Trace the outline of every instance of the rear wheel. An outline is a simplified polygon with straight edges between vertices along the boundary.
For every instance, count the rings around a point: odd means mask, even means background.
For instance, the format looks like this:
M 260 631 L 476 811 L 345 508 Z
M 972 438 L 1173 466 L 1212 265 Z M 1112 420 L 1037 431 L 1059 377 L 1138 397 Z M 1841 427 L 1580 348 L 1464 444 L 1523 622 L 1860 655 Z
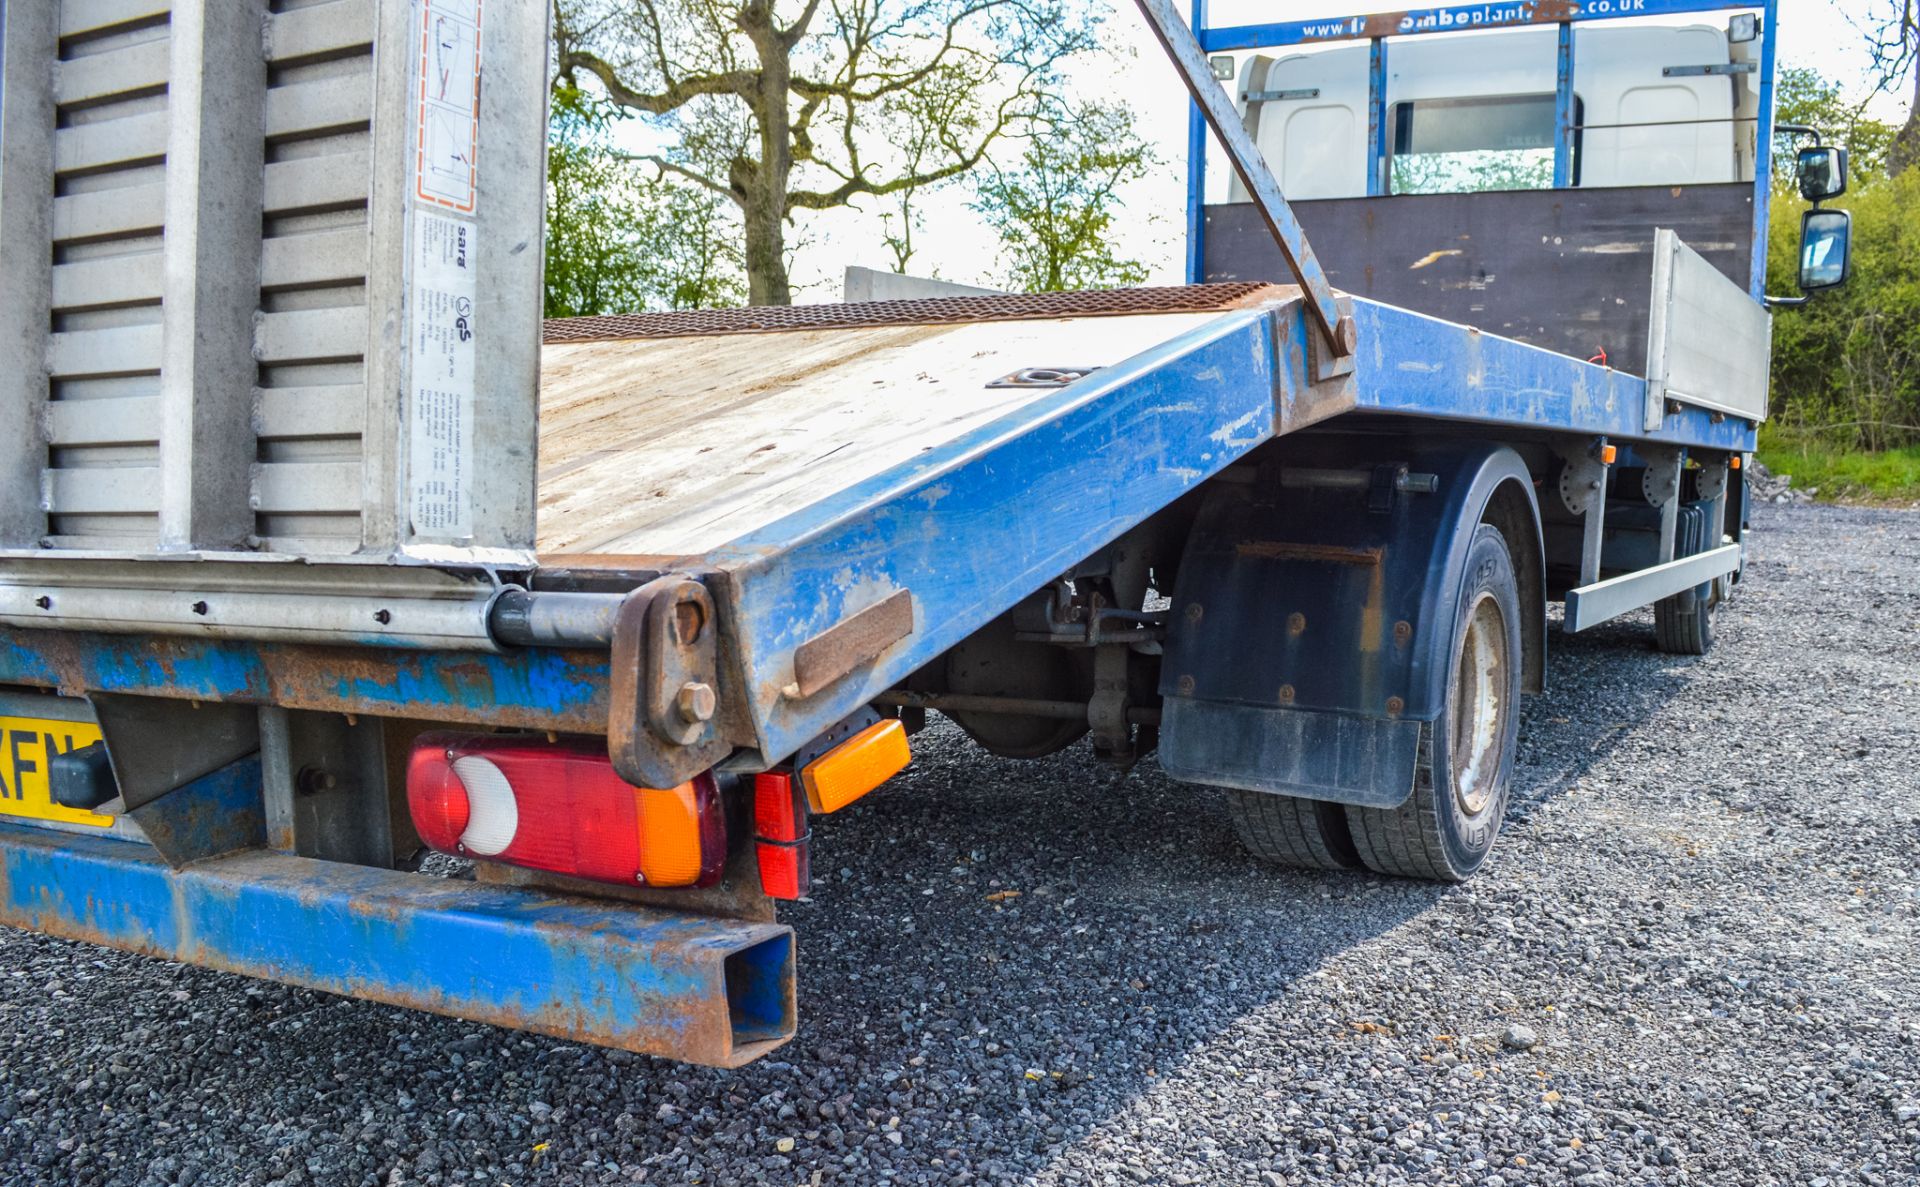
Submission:
M 1229 811 L 1236 832 L 1243 846 L 1255 856 L 1272 863 L 1304 869 L 1348 870 L 1361 868 L 1342 805 L 1258 791 L 1234 790 L 1229 792 Z
M 1656 645 L 1662 652 L 1680 655 L 1705 655 L 1714 643 L 1710 615 L 1726 589 L 1724 579 L 1716 579 L 1655 602 Z M 1679 557 L 1689 556 L 1707 550 L 1711 504 L 1693 503 L 1683 507 L 1676 531 Z
M 1463 881 L 1483 864 L 1500 829 L 1508 799 L 1518 722 L 1522 672 L 1521 611 L 1516 577 L 1506 542 L 1495 527 L 1478 525 L 1468 554 L 1467 577 L 1457 605 L 1447 699 L 1437 720 L 1422 727 L 1413 795 L 1396 809 L 1344 808 L 1354 849 L 1364 865 L 1380 873 L 1445 881 Z
M 1704 655 L 1711 649 L 1713 638 L 1711 622 L 1715 582 L 1661 600 L 1655 604 L 1656 644 L 1661 652 L 1680 655 Z

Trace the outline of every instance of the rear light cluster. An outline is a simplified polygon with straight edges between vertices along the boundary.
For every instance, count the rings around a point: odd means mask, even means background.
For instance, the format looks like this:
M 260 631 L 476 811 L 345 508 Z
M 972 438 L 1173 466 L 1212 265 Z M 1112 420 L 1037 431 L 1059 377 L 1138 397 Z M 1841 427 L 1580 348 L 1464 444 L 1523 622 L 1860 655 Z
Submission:
M 435 850 L 614 884 L 677 887 L 708 886 L 718 880 L 727 854 L 723 808 L 713 776 L 705 773 L 672 789 L 637 788 L 616 775 L 603 743 L 596 740 L 543 741 L 519 737 L 429 733 L 418 738 L 410 759 L 407 786 L 410 814 L 421 839 Z
M 763 893 L 775 899 L 796 900 L 805 896 L 810 885 L 808 809 L 803 790 L 790 773 L 768 772 L 754 776 L 756 841 L 756 856 Z
M 727 855 L 725 812 L 716 782 L 710 772 L 668 789 L 639 788 L 619 778 L 600 739 L 547 741 L 523 736 L 428 733 L 418 737 L 409 761 L 407 792 L 411 819 L 423 842 L 437 851 L 607 883 L 659 887 L 705 887 L 719 881 Z M 857 800 L 906 767 L 910 757 L 905 731 L 897 719 L 868 726 L 792 771 L 773 771 L 754 776 L 755 850 L 763 891 L 773 898 L 799 899 L 809 891 L 809 814 L 832 812 Z
M 754 803 L 757 860 L 763 892 L 772 898 L 792 900 L 804 897 L 809 888 L 809 813 L 828 814 L 857 800 L 902 770 L 910 760 L 908 741 L 901 721 L 888 719 L 869 726 L 805 764 L 795 774 L 778 770 L 755 776 Z

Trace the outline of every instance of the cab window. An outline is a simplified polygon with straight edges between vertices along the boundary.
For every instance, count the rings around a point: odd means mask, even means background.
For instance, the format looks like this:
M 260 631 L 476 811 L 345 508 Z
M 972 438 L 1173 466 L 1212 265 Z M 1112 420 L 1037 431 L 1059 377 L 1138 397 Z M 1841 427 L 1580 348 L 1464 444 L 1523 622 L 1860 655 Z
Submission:
M 1551 188 L 1553 182 L 1555 97 L 1550 94 L 1406 101 L 1392 104 L 1391 193 L 1448 193 Z M 1575 96 L 1574 185 L 1579 184 L 1579 135 L 1577 127 L 1582 121 L 1581 103 Z

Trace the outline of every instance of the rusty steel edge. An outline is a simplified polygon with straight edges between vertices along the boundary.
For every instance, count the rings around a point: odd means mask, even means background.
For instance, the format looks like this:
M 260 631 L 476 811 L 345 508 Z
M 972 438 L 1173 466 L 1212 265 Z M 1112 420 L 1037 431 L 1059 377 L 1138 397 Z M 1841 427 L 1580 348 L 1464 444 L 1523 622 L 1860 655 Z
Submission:
M 711 1066 L 738 1067 L 784 1044 L 795 1032 L 794 936 L 785 925 L 712 919 L 252 850 L 171 871 L 145 845 L 0 824 L 0 923 L 149 956 L 510 1028 Z
M 609 659 L 607 651 L 518 648 L 503 653 L 451 652 L 0 628 L 0 684 L 47 688 L 72 697 L 102 692 L 213 702 L 223 701 L 436 721 L 597 734 L 607 729 Z
M 1206 284 L 1024 294 L 926 298 L 865 302 L 628 314 L 548 319 L 543 324 L 543 342 L 548 345 L 625 339 L 703 336 L 806 330 L 949 324 L 1076 317 L 1230 311 L 1288 295 L 1288 287 L 1260 281 L 1234 281 Z

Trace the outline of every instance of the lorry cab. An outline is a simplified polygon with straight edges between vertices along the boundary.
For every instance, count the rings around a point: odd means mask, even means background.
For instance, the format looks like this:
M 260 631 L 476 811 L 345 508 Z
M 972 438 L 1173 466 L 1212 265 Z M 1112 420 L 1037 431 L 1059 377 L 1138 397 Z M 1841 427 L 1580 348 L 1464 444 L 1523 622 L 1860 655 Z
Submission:
M 1753 120 L 1759 101 L 1753 39 L 1736 40 L 1734 30 L 1693 23 L 1683 27 L 1613 27 L 1583 30 L 1574 43 L 1572 184 L 1577 187 L 1721 184 L 1752 180 Z M 1556 36 L 1550 27 L 1442 35 L 1394 44 L 1386 65 L 1385 194 L 1552 188 L 1554 180 Z M 1235 92 L 1244 122 L 1287 195 L 1294 200 L 1360 197 L 1368 194 L 1369 47 L 1350 43 L 1279 55 L 1255 54 L 1237 63 Z M 1235 178 L 1228 201 L 1247 201 L 1244 186 Z
M 1203 29 L 1200 38 L 1256 149 L 1274 173 L 1337 288 L 1639 375 L 1649 375 L 1650 312 L 1657 232 L 1665 229 L 1761 304 L 1772 151 L 1772 14 L 1741 11 L 1616 19 L 1610 8 L 1559 20 L 1543 12 L 1469 6 L 1323 20 Z M 1281 279 L 1284 271 L 1244 183 L 1203 142 L 1190 153 L 1189 272 L 1194 281 Z

